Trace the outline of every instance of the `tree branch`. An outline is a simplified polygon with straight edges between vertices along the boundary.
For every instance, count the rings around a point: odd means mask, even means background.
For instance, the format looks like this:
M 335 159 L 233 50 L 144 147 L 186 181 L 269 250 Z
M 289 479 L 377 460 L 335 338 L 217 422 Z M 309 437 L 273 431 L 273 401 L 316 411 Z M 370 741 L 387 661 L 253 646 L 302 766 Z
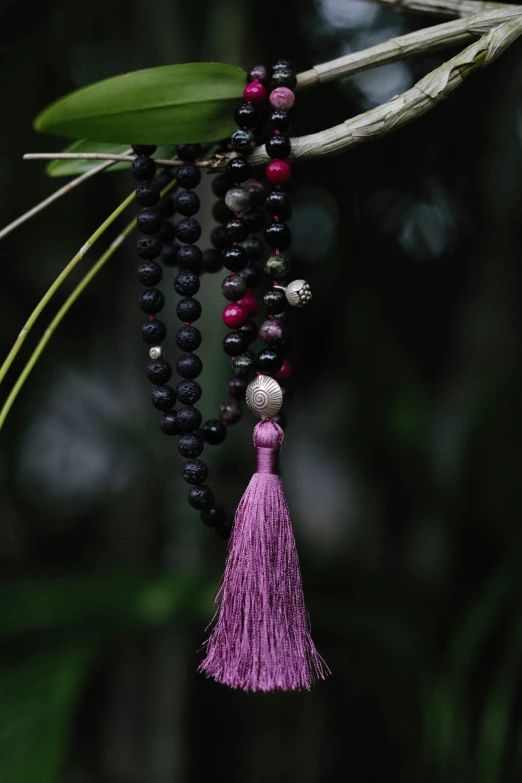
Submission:
M 318 133 L 291 139 L 292 145 L 291 158 L 296 160 L 320 157 L 337 153 L 355 145 L 386 134 L 419 117 L 447 97 L 473 72 L 492 63 L 522 32 L 522 9 L 519 9 L 517 17 L 494 28 L 460 53 L 427 75 L 408 91 L 369 111 L 348 120 L 341 124 Z M 258 146 L 248 160 L 253 166 L 270 162 L 264 146 Z M 215 168 L 223 167 L 229 158 L 235 156 L 231 153 L 215 161 Z
M 119 162 L 119 161 L 132 163 L 135 159 L 134 155 L 120 154 L 92 153 L 27 153 L 23 155 L 23 160 L 102 160 L 111 162 Z M 170 159 L 161 159 L 153 158 L 154 162 L 161 166 L 170 167 L 183 165 L 183 161 Z M 211 160 L 206 161 L 200 161 L 196 164 L 204 167 L 211 165 Z
M 491 10 L 499 10 L 503 9 L 516 8 L 516 6 L 503 3 L 487 2 L 482 2 L 479 0 L 365 0 L 399 11 L 410 11 L 416 13 L 461 17 L 474 15 Z
M 297 76 L 297 90 L 339 79 L 379 66 L 397 61 L 416 54 L 429 52 L 469 41 L 473 38 L 485 34 L 491 29 L 505 22 L 522 17 L 522 6 L 501 6 L 499 10 L 487 11 L 475 16 L 444 23 L 391 39 L 387 41 L 359 52 L 354 52 L 332 61 L 319 65 Z M 480 2 L 475 5 L 485 5 Z

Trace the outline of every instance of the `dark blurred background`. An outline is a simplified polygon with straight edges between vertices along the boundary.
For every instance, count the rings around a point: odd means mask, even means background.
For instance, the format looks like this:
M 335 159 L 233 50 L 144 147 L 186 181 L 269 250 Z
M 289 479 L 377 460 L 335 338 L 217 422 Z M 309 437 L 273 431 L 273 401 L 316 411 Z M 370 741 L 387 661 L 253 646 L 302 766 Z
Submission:
M 2 432 L 0 556 L 0 780 L 4 783 L 168 783 L 226 780 L 232 783 L 371 781 L 509 783 L 522 777 L 522 542 L 521 537 L 522 475 L 522 47 L 519 40 L 492 67 L 469 80 L 446 102 L 401 131 L 338 156 L 296 166 L 293 189 L 295 274 L 309 280 L 315 300 L 294 318 L 294 395 L 288 410 L 283 476 L 293 516 L 314 637 L 334 676 L 308 693 L 248 695 L 228 690 L 195 674 L 213 593 L 221 574 L 225 546 L 188 506 L 176 443 L 162 435 L 149 400 L 132 238 L 121 248 L 70 312 L 30 377 Z M 47 178 L 40 163 L 21 161 L 23 152 L 61 149 L 67 141 L 35 135 L 31 120 L 46 104 L 76 87 L 126 71 L 171 63 L 214 60 L 245 66 L 289 56 L 300 70 L 443 19 L 406 15 L 351 0 L 264 0 L 263 4 L 236 0 L 47 2 L 31 5 L 5 0 L 0 5 L 1 88 L 3 104 L 0 225 L 5 225 L 64 182 Z M 30 312 L 60 270 L 133 186 L 128 172 L 101 174 L 3 240 L 0 333 L 2 357 L 7 353 Z M 456 51 L 446 51 L 388 66 L 298 95 L 295 131 L 301 135 L 331 126 L 402 92 Z M 230 373 L 222 352 L 220 274 L 202 280 L 204 417 L 214 416 Z M 231 509 L 236 505 L 252 472 L 251 417 L 247 414 L 210 459 L 214 486 Z M 31 335 L 4 383 L 6 395 L 58 305 L 135 212 L 133 206 L 83 260 Z M 202 183 L 206 237 L 211 227 L 209 177 Z M 165 317 L 173 335 L 175 299 L 171 294 Z M 173 274 L 167 270 L 162 288 L 170 294 Z

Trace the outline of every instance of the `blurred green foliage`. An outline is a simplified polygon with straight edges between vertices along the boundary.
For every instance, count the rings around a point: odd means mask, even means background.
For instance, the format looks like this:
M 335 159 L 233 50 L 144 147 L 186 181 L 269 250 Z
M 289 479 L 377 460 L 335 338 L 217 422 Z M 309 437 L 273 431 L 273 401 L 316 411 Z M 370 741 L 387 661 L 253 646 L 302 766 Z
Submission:
M 158 431 L 144 374 L 132 241 L 118 252 L 58 331 L 6 423 L 0 453 L 1 520 L 0 527 L 0 781 L 11 783 L 165 783 L 223 778 L 234 783 L 327 783 L 341 779 L 414 783 L 516 783 L 521 779 L 522 542 L 521 538 L 522 404 L 522 230 L 522 50 L 516 44 L 492 68 L 468 81 L 454 98 L 399 132 L 346 155 L 294 168 L 294 269 L 311 283 L 315 300 L 293 320 L 295 386 L 282 464 L 295 527 L 315 640 L 333 675 L 309 693 L 256 697 L 222 689 L 194 673 L 225 550 L 188 508 L 175 445 Z M 208 0 L 187 7 L 176 0 L 93 2 L 87 5 L 41 4 L 28 27 L 20 3 L 2 6 L 2 56 L 5 61 L 3 95 L 10 119 L 3 126 L 2 174 L 9 195 L 0 205 L 2 225 L 30 207 L 55 186 L 34 163 L 20 164 L 22 152 L 65 146 L 32 133 L 31 118 L 58 95 L 122 72 L 178 62 L 217 60 L 244 67 L 287 55 L 301 69 L 426 24 L 426 19 L 390 13 L 369 4 L 331 0 L 281 3 Z M 0 335 L 6 354 L 30 309 L 67 259 L 131 188 L 126 171 L 94 180 L 5 240 Z M 444 58 L 443 52 L 303 93 L 295 112 L 299 136 L 337 123 L 408 87 Z M 220 347 L 218 276 L 201 281 L 205 417 L 215 415 L 229 375 Z M 213 484 L 229 510 L 237 503 L 252 470 L 251 423 L 245 415 L 218 453 L 209 454 Z M 212 225 L 208 181 L 201 189 L 205 240 Z M 176 322 L 171 295 L 164 314 L 171 331 Z M 11 382 L 27 357 L 23 355 L 8 377 Z M 171 294 L 172 278 L 165 274 L 164 291 Z

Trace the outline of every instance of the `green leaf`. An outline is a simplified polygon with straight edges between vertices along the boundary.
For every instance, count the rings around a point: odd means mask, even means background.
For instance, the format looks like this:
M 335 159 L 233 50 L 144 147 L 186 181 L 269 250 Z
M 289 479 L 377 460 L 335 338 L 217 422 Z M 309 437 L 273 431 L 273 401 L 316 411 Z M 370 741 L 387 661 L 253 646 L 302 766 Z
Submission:
M 0 714 L 0 780 L 21 783 L 56 783 L 67 754 L 72 717 L 85 676 L 97 652 L 98 643 L 70 643 L 66 648 L 35 650 L 33 655 L 25 656 L 15 665 L 4 667 L 0 673 L 0 696 L 2 707 Z
M 45 170 L 47 175 L 53 177 L 80 175 L 100 165 L 102 161 L 96 160 L 82 160 L 58 160 L 52 161 L 47 165 Z M 74 142 L 62 151 L 66 153 L 93 153 L 124 154 L 129 148 L 129 144 L 119 144 L 103 142 L 96 142 L 83 139 Z M 153 157 L 161 159 L 171 158 L 174 154 L 175 150 L 173 145 L 159 146 Z M 111 172 L 128 169 L 131 163 L 119 162 L 105 170 Z
M 96 83 L 74 92 L 50 105 L 37 116 L 33 125 L 37 131 L 58 135 L 104 142 L 156 144 L 170 144 L 215 141 L 230 135 L 234 128 L 233 110 L 242 94 L 246 74 L 241 68 L 219 63 L 190 63 L 155 68 L 133 72 Z

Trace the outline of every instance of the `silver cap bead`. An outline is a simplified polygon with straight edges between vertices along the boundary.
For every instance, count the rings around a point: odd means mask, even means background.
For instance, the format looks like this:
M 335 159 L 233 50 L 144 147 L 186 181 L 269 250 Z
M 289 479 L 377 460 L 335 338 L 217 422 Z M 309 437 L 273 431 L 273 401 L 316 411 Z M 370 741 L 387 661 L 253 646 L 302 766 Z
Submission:
M 262 419 L 269 419 L 276 415 L 280 411 L 283 400 L 282 390 L 277 381 L 269 376 L 263 375 L 258 375 L 248 386 L 246 392 L 246 402 L 250 410 L 256 415 Z
M 285 295 L 287 300 L 291 306 L 302 307 L 312 299 L 311 289 L 308 283 L 301 279 L 292 281 L 287 287 L 277 286 L 276 287 L 281 288 L 285 291 Z
M 160 346 L 153 346 L 155 347 L 151 347 L 149 351 L 149 355 L 152 360 L 155 360 L 160 359 L 163 353 L 163 348 Z

